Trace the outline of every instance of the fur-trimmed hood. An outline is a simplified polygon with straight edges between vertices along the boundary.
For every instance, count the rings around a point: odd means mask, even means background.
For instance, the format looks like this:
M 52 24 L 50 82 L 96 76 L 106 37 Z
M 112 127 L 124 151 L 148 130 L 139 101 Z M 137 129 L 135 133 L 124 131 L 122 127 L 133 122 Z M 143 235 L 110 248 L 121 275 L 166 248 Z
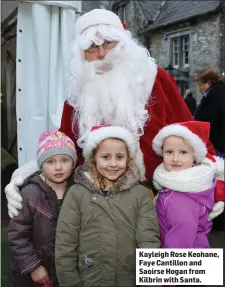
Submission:
M 136 165 L 134 165 L 130 168 L 121 176 L 113 187 L 115 189 L 119 191 L 127 190 L 136 184 L 140 181 L 140 173 Z M 100 192 L 100 189 L 95 186 L 92 177 L 91 172 L 87 164 L 83 164 L 83 165 L 78 167 L 75 171 L 74 179 L 76 183 L 78 183 L 84 186 L 91 191 L 96 192 Z

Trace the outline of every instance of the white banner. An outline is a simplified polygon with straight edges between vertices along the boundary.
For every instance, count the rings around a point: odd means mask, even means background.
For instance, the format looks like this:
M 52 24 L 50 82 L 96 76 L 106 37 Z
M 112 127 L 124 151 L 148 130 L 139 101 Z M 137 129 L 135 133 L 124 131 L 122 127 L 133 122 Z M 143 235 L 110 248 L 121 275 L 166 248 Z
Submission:
M 136 249 L 136 285 L 208 285 L 219 285 L 223 286 L 223 249 Z

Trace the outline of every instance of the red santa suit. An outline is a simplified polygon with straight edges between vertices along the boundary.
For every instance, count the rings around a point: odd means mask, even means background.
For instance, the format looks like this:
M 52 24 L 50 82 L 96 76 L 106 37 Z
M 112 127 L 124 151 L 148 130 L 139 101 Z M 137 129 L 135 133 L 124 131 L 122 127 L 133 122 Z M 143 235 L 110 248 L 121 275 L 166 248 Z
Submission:
M 152 140 L 161 128 L 169 124 L 180 122 L 193 120 L 192 115 L 186 105 L 178 89 L 175 81 L 166 71 L 159 67 L 158 68 L 158 72 L 147 107 L 148 112 L 150 116 L 148 121 L 146 122 L 143 135 L 140 139 L 140 146 L 143 154 L 146 171 L 146 180 L 151 180 L 155 169 L 163 160 L 152 151 Z M 78 131 L 73 132 L 72 127 L 72 120 L 75 112 L 72 106 L 71 107 L 66 100 L 64 104 L 60 130 L 72 139 L 76 145 L 78 157 L 78 165 L 83 163 L 82 150 L 77 145 L 77 139 Z M 211 154 L 215 154 L 215 150 L 211 144 L 209 144 L 208 148 Z

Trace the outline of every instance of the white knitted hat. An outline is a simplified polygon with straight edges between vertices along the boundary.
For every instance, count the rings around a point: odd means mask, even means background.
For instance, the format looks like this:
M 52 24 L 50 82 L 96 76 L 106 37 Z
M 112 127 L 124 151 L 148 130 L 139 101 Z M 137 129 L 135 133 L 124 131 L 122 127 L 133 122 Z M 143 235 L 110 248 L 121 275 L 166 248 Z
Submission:
M 210 127 L 210 123 L 206 122 L 192 121 L 187 121 L 189 122 L 184 122 L 173 124 L 166 126 L 160 130 L 153 140 L 152 145 L 154 152 L 162 157 L 162 151 L 163 143 L 166 138 L 170 136 L 178 136 L 184 138 L 192 147 L 194 151 L 195 156 L 195 160 L 199 163 L 207 156 L 213 161 L 215 160 L 207 153 L 207 144 L 209 139 Z
M 141 179 L 144 180 L 145 178 L 145 168 L 143 159 L 143 155 L 140 149 L 139 142 L 128 130 L 120 126 L 112 126 L 106 125 L 104 126 L 94 126 L 88 134 L 85 141 L 83 149 L 83 155 L 86 161 L 88 161 L 90 155 L 94 148 L 104 140 L 108 138 L 115 138 L 123 140 L 126 144 L 129 152 L 129 154 L 134 160 L 139 170 L 141 175 Z
M 108 10 L 100 9 L 94 9 L 87 13 L 86 13 L 79 18 L 78 19 L 76 22 L 75 30 L 75 34 L 81 34 L 83 31 L 91 26 L 97 25 L 100 24 L 104 24 L 113 26 L 119 29 L 120 30 L 124 30 L 124 28 L 118 16 L 114 13 Z

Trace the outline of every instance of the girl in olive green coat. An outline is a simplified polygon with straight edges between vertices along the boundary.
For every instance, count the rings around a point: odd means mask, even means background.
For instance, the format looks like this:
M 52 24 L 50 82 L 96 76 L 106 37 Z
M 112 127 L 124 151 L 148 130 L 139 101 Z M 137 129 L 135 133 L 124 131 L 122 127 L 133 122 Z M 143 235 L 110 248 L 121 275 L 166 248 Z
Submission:
M 102 126 L 93 128 L 84 140 L 83 153 L 86 163 L 82 166 L 78 167 L 75 173 L 75 180 L 76 184 L 71 187 L 66 196 L 59 216 L 56 237 L 56 270 L 60 287 L 67 286 L 135 286 L 136 258 L 136 248 L 159 248 L 160 244 L 157 218 L 151 196 L 148 190 L 138 183 L 144 171 L 143 158 L 138 143 L 128 130 L 118 126 Z

